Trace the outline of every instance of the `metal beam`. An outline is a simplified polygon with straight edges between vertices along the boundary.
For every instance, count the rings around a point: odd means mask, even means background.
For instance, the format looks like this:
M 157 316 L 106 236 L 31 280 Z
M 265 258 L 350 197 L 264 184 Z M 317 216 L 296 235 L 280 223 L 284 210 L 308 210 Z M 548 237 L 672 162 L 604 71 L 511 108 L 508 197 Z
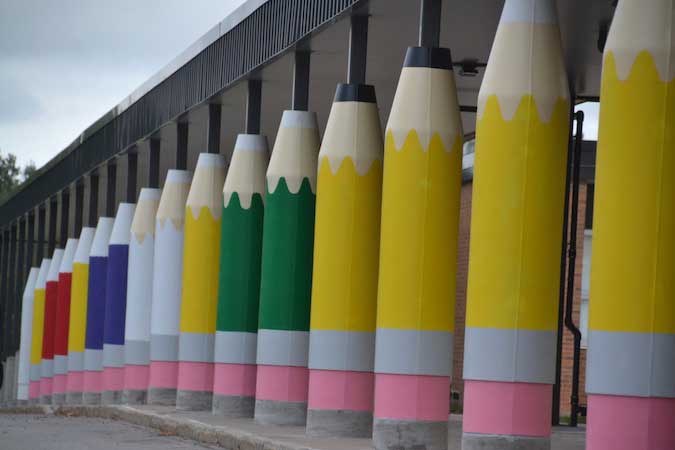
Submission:
M 60 200 L 60 236 L 59 241 L 61 245 L 64 249 L 68 238 L 68 233 L 70 217 L 70 189 L 68 188 L 61 191 Z
M 255 79 L 249 79 L 247 85 L 246 123 L 245 124 L 245 129 L 247 134 L 259 134 L 261 126 L 261 95 L 262 81 Z
M 36 241 L 37 247 L 37 265 L 39 266 L 45 256 L 45 241 L 46 219 L 46 209 L 43 202 L 43 204 L 38 205 L 37 237 Z
M 88 209 L 89 207 L 88 216 L 88 226 L 94 228 L 97 226 L 98 216 L 98 207 L 99 187 L 100 181 L 99 176 L 97 172 L 92 172 L 89 176 L 89 196 Z
M 138 155 L 135 147 L 134 150 L 127 153 L 127 171 L 126 198 L 126 202 L 131 203 L 135 203 L 136 199 L 137 183 L 137 169 Z
M 159 180 L 160 160 L 161 142 L 159 138 L 153 138 L 149 140 L 149 154 L 148 177 L 148 186 L 151 188 L 159 188 Z
M 75 191 L 75 200 L 74 223 L 74 237 L 79 238 L 82 229 L 83 223 L 84 196 L 84 183 L 81 178 L 76 184 Z
M 369 16 L 364 14 L 360 15 L 355 14 L 351 16 L 351 22 L 349 44 L 348 67 L 348 83 L 353 84 L 365 84 L 366 76 L 366 69 L 368 33 L 368 26 Z
M 210 103 L 208 106 L 207 131 L 207 153 L 216 154 L 220 153 L 221 116 L 221 105 L 216 103 Z
M 187 170 L 188 143 L 189 123 L 186 121 L 179 121 L 177 124 L 177 136 L 176 161 L 175 165 L 177 170 Z
M 49 211 L 48 234 L 48 251 L 47 255 L 51 258 L 56 247 L 57 223 L 58 203 L 58 199 L 55 195 L 48 201 Z
M 108 217 L 114 217 L 115 213 L 116 205 L 116 195 L 117 179 L 116 164 L 115 160 L 112 160 L 107 163 L 106 168 L 107 172 L 106 195 L 105 215 Z
M 10 237 L 9 226 L 2 231 L 2 265 L 0 285 L 0 324 L 1 328 L 0 333 L 0 338 L 2 338 L 2 342 L 0 342 L 0 361 L 4 361 L 4 348 L 6 344 L 6 340 L 5 338 L 9 324 L 7 315 L 8 313 L 8 295 L 9 289 L 8 285 L 9 273 L 9 257 Z
M 293 77 L 292 104 L 292 110 L 303 111 L 308 111 L 309 93 L 310 71 L 310 50 L 296 50 L 295 55 Z
M 420 22 L 419 31 L 419 45 L 422 47 L 439 47 L 440 35 L 442 0 L 421 0 Z

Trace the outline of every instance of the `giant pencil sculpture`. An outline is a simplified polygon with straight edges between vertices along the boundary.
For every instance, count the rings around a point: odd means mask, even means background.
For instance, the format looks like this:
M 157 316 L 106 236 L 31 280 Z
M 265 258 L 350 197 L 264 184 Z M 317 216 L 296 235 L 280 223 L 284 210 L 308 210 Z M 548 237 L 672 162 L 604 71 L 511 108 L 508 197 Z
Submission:
M 462 152 L 462 131 L 450 53 L 448 49 L 415 47 L 408 49 L 386 130 L 383 183 L 379 285 L 378 290 L 373 441 L 377 449 L 421 447 L 434 450 L 447 448 L 447 421 L 449 406 L 451 365 L 453 346 L 456 256 Z
M 675 263 L 675 33 L 675 2 L 671 0 L 640 1 L 622 0 L 617 7 L 605 48 L 601 92 L 595 198 L 586 385 L 588 397 L 588 419 L 587 450 L 663 450 L 675 448 Z
M 86 325 L 86 332 L 84 362 L 83 404 L 100 404 L 103 385 L 102 373 L 103 369 L 103 344 L 106 286 L 109 242 L 114 220 L 108 217 L 101 217 L 99 219 L 89 255 L 89 270 L 87 294 Z
M 284 111 L 267 173 L 267 186 L 264 221 L 257 355 L 258 367 L 256 389 L 255 417 L 258 422 L 264 423 L 304 425 L 306 420 L 308 377 L 307 361 L 308 355 L 313 243 L 317 157 L 320 143 L 315 113 L 303 111 Z
M 223 196 L 222 191 L 225 178 L 225 159 L 223 155 L 203 153 L 199 156 L 185 208 L 185 240 L 183 262 L 183 279 L 180 318 L 178 385 L 176 408 L 190 410 L 212 410 L 213 377 L 213 357 L 216 321 L 221 214 Z
M 42 349 L 44 330 L 45 301 L 46 293 L 46 282 L 51 260 L 48 258 L 44 258 L 41 263 L 35 286 L 33 311 L 30 362 L 29 402 L 32 404 L 38 404 L 40 397 L 41 364 L 42 360 Z
M 240 134 L 237 138 L 223 192 L 224 198 L 222 212 L 220 266 L 217 319 L 214 358 L 215 359 L 213 413 L 229 416 L 252 417 L 254 412 L 256 373 L 256 352 L 262 246 L 262 235 L 264 204 L 265 174 L 269 158 L 266 138 L 260 135 Z
M 155 224 L 155 239 L 152 296 L 150 352 L 150 374 L 148 392 L 148 404 L 175 405 L 178 376 L 178 343 L 182 284 L 185 208 L 191 180 L 191 173 L 183 170 L 169 170 L 165 182 L 157 212 Z
M 55 249 L 53 253 L 46 281 L 45 295 L 44 318 L 42 350 L 40 391 L 40 403 L 51 405 L 54 349 L 54 344 L 56 313 L 58 294 L 58 280 L 59 270 L 64 251 L 61 249 Z
M 31 267 L 22 298 L 21 323 L 20 345 L 18 365 L 17 394 L 17 399 L 19 406 L 25 405 L 29 399 L 30 367 L 31 339 L 32 339 L 33 309 L 35 294 L 35 288 L 39 272 L 39 268 Z
M 478 105 L 466 325 L 464 374 L 465 384 L 463 449 L 517 448 L 550 449 L 552 385 L 555 381 L 555 365 L 560 256 L 560 245 L 555 237 L 562 228 L 569 113 L 569 94 L 554 0 L 506 0 L 478 98 Z
M 70 313 L 68 326 L 67 361 L 66 404 L 82 404 L 84 384 L 84 359 L 86 327 L 89 268 L 89 256 L 95 232 L 94 228 L 84 227 L 81 232 L 73 262 L 71 290 Z
M 337 89 L 319 154 L 317 189 L 309 364 L 310 371 L 307 426 L 307 432 L 314 435 L 370 437 L 372 432 L 373 391 L 374 385 L 375 317 L 376 313 L 382 176 L 383 141 L 374 88 L 368 85 L 340 84 Z
M 150 351 L 150 330 L 152 295 L 155 220 L 161 192 L 159 189 L 143 188 L 140 193 L 132 223 L 129 250 L 127 285 L 126 312 L 124 331 L 124 391 L 122 402 L 126 404 L 142 404 L 146 402 L 149 377 Z
M 135 212 L 135 204 L 127 203 L 121 203 L 118 208 L 109 241 L 105 297 L 104 331 L 103 342 L 103 381 L 102 404 L 115 404 L 121 401 L 124 384 L 124 334 L 127 288 L 128 261 L 131 223 Z
M 73 261 L 78 243 L 78 239 L 68 239 L 65 247 L 58 274 L 58 288 L 54 332 L 54 370 L 52 392 L 52 404 L 57 405 L 64 404 L 66 399 L 67 367 L 67 346 L 70 308 Z

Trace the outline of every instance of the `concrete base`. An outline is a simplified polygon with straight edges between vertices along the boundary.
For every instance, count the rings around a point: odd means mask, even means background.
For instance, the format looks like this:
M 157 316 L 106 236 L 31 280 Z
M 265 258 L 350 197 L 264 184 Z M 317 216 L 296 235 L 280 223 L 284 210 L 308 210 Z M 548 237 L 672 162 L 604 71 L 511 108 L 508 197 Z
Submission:
M 150 388 L 148 391 L 147 404 L 151 405 L 174 406 L 176 405 L 177 390 L 172 388 Z
M 307 402 L 290 402 L 267 400 L 256 400 L 254 418 L 257 423 L 265 425 L 286 425 L 305 426 L 307 418 Z
M 39 404 L 50 405 L 52 404 L 52 396 L 50 395 L 41 395 L 39 399 Z
M 31 406 L 37 406 L 39 403 L 39 398 L 28 399 L 28 405 Z
M 4 374 L 5 378 L 3 382 L 3 393 L 2 400 L 7 404 L 13 402 L 16 398 L 14 395 L 14 390 L 16 382 L 16 376 L 15 357 L 12 356 L 7 358 L 5 366 L 5 370 Z
M 551 442 L 549 438 L 539 438 L 518 436 L 498 435 L 491 435 L 471 433 L 464 433 L 462 437 L 462 450 L 551 450 Z
M 101 403 L 101 393 L 98 393 L 86 392 L 82 394 L 82 404 L 85 405 L 100 405 Z
M 372 429 L 373 417 L 372 412 L 364 411 L 336 410 L 308 410 L 306 431 L 308 435 L 319 437 L 368 437 L 372 436 Z
M 373 426 L 373 445 L 378 450 L 448 450 L 448 422 L 413 421 L 384 419 L 375 418 Z
M 29 401 L 27 400 L 17 400 L 15 404 L 16 404 L 17 407 L 25 407 L 29 405 Z
M 112 405 L 121 404 L 122 400 L 122 391 L 106 391 L 108 390 L 102 392 L 101 399 L 101 403 L 105 405 Z
M 178 390 L 176 397 L 176 409 L 186 411 L 212 411 L 212 398 L 213 396 L 212 392 L 204 391 L 194 391 Z
M 66 394 L 62 393 L 55 393 L 57 394 L 52 394 L 52 405 L 55 406 L 62 405 L 66 403 Z
M 66 404 L 71 405 L 78 405 L 83 404 L 83 393 L 81 392 L 70 392 L 66 393 Z
M 130 405 L 139 405 L 146 404 L 147 398 L 147 390 L 124 390 L 122 396 L 122 403 Z
M 254 416 L 255 402 L 255 397 L 230 396 L 213 394 L 212 414 L 228 417 L 247 417 L 249 418 Z

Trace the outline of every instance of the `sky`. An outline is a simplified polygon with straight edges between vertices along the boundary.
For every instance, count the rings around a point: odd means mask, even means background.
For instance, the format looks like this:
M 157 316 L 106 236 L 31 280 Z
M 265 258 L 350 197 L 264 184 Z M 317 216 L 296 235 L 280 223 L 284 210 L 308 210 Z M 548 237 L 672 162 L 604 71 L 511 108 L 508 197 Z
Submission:
M 72 142 L 82 131 L 108 111 L 241 4 L 244 0 L 88 0 L 0 0 L 0 150 L 14 153 L 22 166 L 32 160 L 40 167 Z

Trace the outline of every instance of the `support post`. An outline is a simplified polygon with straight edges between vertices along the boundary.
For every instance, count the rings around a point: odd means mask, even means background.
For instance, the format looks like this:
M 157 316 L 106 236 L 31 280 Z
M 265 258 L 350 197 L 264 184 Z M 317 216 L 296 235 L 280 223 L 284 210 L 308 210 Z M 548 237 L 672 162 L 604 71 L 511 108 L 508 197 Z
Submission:
M 94 228 L 97 226 L 98 212 L 99 181 L 99 176 L 97 172 L 92 172 L 89 176 L 89 195 L 88 204 L 89 208 L 88 215 L 88 226 Z M 40 263 L 40 259 L 38 259 L 38 264 Z
M 309 92 L 310 72 L 310 50 L 295 50 L 295 57 L 293 79 L 292 104 L 292 110 L 299 111 L 308 111 Z
M 348 84 L 364 84 L 366 79 L 367 42 L 368 36 L 368 15 L 351 15 L 351 23 L 349 45 L 348 74 Z
M 262 84 L 261 80 L 248 79 L 248 82 L 245 129 L 247 134 L 260 134 L 261 116 L 261 88 Z
M 67 187 L 61 191 L 60 196 L 60 232 L 59 243 L 62 248 L 65 248 L 66 242 L 68 238 L 68 234 L 70 210 L 70 189 L 71 188 Z
M 126 202 L 131 203 L 135 203 L 136 199 L 137 183 L 137 168 L 138 156 L 136 148 L 135 148 L 127 154 L 127 173 L 126 196 Z
M 48 245 L 48 257 L 51 257 L 56 247 L 56 243 L 58 210 L 58 198 L 54 195 L 49 201 L 49 212 Z
M 177 123 L 177 136 L 176 161 L 175 165 L 177 170 L 187 170 L 188 141 L 189 131 L 189 123 L 186 121 L 181 121 Z
M 159 188 L 159 178 L 160 160 L 161 142 L 159 138 L 151 138 L 149 142 L 149 151 L 148 184 L 149 188 Z M 187 165 L 186 161 L 187 155 L 187 150 L 185 153 L 185 165 Z M 187 149 L 187 138 L 185 144 L 185 149 Z M 181 124 L 179 122 L 179 129 Z M 179 133 L 179 140 L 180 138 L 180 131 Z M 178 144 L 180 146 L 180 140 Z
M 83 223 L 84 194 L 84 183 L 82 179 L 77 181 L 75 189 L 75 200 L 74 223 L 74 237 L 79 238 L 82 229 Z
M 442 0 L 421 0 L 420 26 L 419 29 L 419 45 L 422 47 L 439 47 L 440 35 L 441 10 L 442 4 Z
M 213 154 L 219 154 L 220 152 L 221 115 L 221 105 L 219 104 L 212 103 L 208 105 L 207 139 L 207 152 Z
M 107 178 L 105 215 L 108 217 L 114 217 L 115 213 L 116 193 L 116 163 L 113 159 L 107 163 Z
M 46 210 L 44 203 L 38 205 L 37 241 L 36 239 L 37 249 L 37 265 L 41 264 L 44 257 L 45 251 Z

